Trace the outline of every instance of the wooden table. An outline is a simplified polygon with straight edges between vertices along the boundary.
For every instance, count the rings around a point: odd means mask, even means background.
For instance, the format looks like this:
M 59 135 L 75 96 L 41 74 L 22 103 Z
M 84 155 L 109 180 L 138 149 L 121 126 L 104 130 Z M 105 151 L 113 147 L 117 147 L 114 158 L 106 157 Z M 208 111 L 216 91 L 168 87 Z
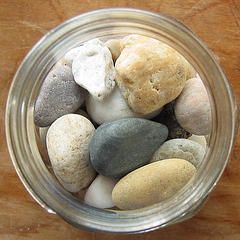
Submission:
M 71 226 L 55 215 L 49 214 L 34 201 L 25 189 L 16 174 L 8 154 L 5 138 L 4 119 L 5 105 L 8 92 L 13 76 L 23 58 L 36 41 L 49 30 L 65 20 L 71 17 L 90 10 L 107 7 L 130 7 L 141 8 L 170 15 L 177 18 L 184 23 L 203 39 L 219 58 L 222 65 L 234 88 L 236 95 L 240 96 L 240 0 L 226 0 L 152 0 L 148 1 L 126 0 L 77 0 L 18 0 L 0 0 L 0 7 L 0 125 L 0 240 L 31 239 L 47 240 L 75 239 L 98 240 L 137 239 L 186 240 L 190 239 L 199 240 L 218 240 L 222 239 L 233 240 L 240 240 L 240 137 L 238 137 L 230 162 L 218 185 L 205 206 L 194 218 L 183 223 L 160 230 L 140 235 L 122 236 L 81 231 Z

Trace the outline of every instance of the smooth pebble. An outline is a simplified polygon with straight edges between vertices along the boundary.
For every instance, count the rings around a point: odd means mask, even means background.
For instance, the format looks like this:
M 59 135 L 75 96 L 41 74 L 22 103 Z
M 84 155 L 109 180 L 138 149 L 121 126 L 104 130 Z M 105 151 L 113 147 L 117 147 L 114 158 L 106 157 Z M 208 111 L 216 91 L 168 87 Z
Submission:
M 121 52 L 120 43 L 121 40 L 119 39 L 109 39 L 109 40 L 105 42 L 105 44 L 108 48 L 110 51 L 112 55 L 112 56 L 114 63 L 119 56 Z
M 84 43 L 84 45 L 79 47 L 80 49 L 77 55 L 73 60 L 72 66 L 72 70 L 76 83 L 87 90 L 97 100 L 101 101 L 108 95 L 109 95 L 114 88 L 115 84 L 115 76 L 116 74 L 110 50 L 98 39 L 94 39 Z
M 89 144 L 94 134 L 95 129 L 91 122 L 86 118 L 80 115 L 76 114 L 67 114 L 56 120 L 50 127 L 47 134 L 47 147 L 50 160 L 55 174 L 59 181 L 63 186 L 67 190 L 71 192 L 77 192 L 84 188 L 88 186 L 95 177 L 96 173 L 92 167 L 89 158 Z
M 202 79 L 196 78 L 188 80 L 181 94 L 177 99 L 175 105 L 175 115 L 179 123 L 184 129 L 193 134 L 198 135 L 206 135 L 210 133 L 211 125 L 211 109 L 209 100 L 207 92 L 204 85 L 201 80 Z
M 194 175 L 196 171 L 196 169 L 192 164 L 185 160 L 181 159 L 168 159 L 149 164 L 138 169 L 130 173 L 126 176 L 121 179 L 115 186 L 112 193 L 112 197 L 113 201 L 118 208 L 125 210 L 129 210 L 141 208 L 146 207 L 153 204 L 158 203 L 175 195 L 181 188 L 183 188 Z
M 114 178 L 120 178 L 133 170 L 146 164 L 149 162 L 153 154 L 166 139 L 168 134 L 168 130 L 167 127 L 159 123 L 139 118 L 127 118 L 108 123 L 102 124 L 96 131 L 94 136 L 90 144 L 90 156 L 91 162 L 96 171 L 102 175 Z
M 83 201 L 89 205 L 100 208 L 110 208 L 114 206 L 114 204 L 112 200 L 112 191 L 117 181 L 106 177 L 101 175 L 98 175 L 94 181 L 91 184 L 87 190 Z
M 186 139 L 173 139 L 165 142 L 160 147 L 154 154 L 151 160 L 151 162 L 155 162 L 160 160 L 172 158 L 178 158 L 186 160 L 193 164 L 197 168 L 203 159 L 205 153 L 204 149 L 199 143 Z
M 108 96 L 102 101 L 101 102 L 95 99 L 93 96 L 89 95 L 86 99 L 86 105 L 87 111 L 90 116 L 96 123 L 100 124 L 124 118 L 137 117 L 149 119 L 152 118 L 157 115 L 161 112 L 161 109 L 153 113 L 144 115 L 145 114 L 140 114 L 136 113 L 131 110 L 126 102 L 126 101 L 120 92 L 119 88 L 116 86 L 112 93 Z

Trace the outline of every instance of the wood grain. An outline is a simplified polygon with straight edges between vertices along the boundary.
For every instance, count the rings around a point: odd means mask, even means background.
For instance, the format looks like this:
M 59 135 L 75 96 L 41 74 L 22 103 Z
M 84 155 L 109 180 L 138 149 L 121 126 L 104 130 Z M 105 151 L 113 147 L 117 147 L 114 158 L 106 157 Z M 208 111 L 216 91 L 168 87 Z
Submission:
M 82 1 L 70 0 L 66 1 L 62 0 L 37 0 L 33 1 L 27 0 L 0 0 L 0 7 L 0 117 L 0 240 L 31 239 L 38 240 L 47 239 L 60 239 L 113 240 L 128 239 L 135 240 L 139 239 L 184 240 L 192 239 L 197 240 L 218 240 L 222 239 L 231 240 L 240 240 L 240 137 L 238 137 L 230 162 L 222 178 L 203 209 L 191 220 L 160 230 L 149 233 L 127 236 L 95 233 L 78 230 L 66 223 L 56 215 L 49 214 L 34 201 L 24 188 L 16 174 L 7 151 L 4 129 L 4 114 L 7 95 L 13 76 L 22 60 L 30 48 L 35 44 L 37 40 L 49 30 L 68 18 L 90 10 L 107 7 L 126 7 L 141 8 L 173 16 L 183 22 L 205 41 L 217 56 L 235 90 L 235 94 L 240 98 L 240 0 L 187 0 L 183 1 L 175 0 L 153 0 L 149 1 L 125 0 L 90 0 Z

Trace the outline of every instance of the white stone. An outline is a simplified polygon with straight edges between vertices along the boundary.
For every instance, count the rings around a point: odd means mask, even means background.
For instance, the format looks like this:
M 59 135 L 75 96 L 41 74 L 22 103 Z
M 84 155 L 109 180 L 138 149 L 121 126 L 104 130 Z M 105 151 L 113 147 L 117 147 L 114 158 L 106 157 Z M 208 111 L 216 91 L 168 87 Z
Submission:
M 79 51 L 77 55 L 73 60 L 72 66 L 72 70 L 74 78 L 77 84 L 89 91 L 90 94 L 95 98 L 101 102 L 106 96 L 110 94 L 113 89 L 115 85 L 115 76 L 116 74 L 110 50 L 104 45 L 104 43 L 97 39 L 94 39 L 87 42 L 82 46 L 79 47 Z
M 93 96 L 89 95 L 86 100 L 86 103 L 87 111 L 90 116 L 96 123 L 101 124 L 106 122 L 110 122 L 116 120 L 124 118 L 135 117 L 145 118 L 149 119 L 152 118 L 157 115 L 161 112 L 161 109 L 150 114 L 139 114 L 132 111 L 129 107 L 126 101 L 120 92 L 119 88 L 116 86 L 112 93 L 108 96 L 102 101 L 101 102 L 96 100 Z
M 117 181 L 106 177 L 101 175 L 98 175 L 96 178 L 88 188 L 83 201 L 89 205 L 99 208 L 110 208 L 114 206 L 114 204 L 112 200 L 112 191 Z
M 89 144 L 94 134 L 95 129 L 92 123 L 86 118 L 80 115 L 76 114 L 67 114 L 57 119 L 50 127 L 47 134 L 47 148 L 50 160 L 55 174 L 59 181 L 63 186 L 67 190 L 71 192 L 77 192 L 84 188 L 88 186 L 94 178 L 96 174 L 95 170 L 92 167 L 89 160 Z
M 74 60 L 77 56 L 80 51 L 81 51 L 81 47 L 77 47 L 75 48 L 74 48 L 70 50 L 65 54 L 63 58 L 66 62 L 72 66 L 73 59 Z
M 207 143 L 205 136 L 201 136 L 195 135 L 193 133 L 193 135 L 188 138 L 188 139 L 198 143 L 205 149 L 206 149 Z

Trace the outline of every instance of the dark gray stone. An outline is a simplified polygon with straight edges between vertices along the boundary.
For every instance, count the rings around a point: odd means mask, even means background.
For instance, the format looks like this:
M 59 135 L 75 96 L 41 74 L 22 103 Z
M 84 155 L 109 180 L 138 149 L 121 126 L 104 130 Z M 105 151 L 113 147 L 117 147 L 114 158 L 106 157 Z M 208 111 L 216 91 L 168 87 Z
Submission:
M 108 123 L 102 124 L 96 131 L 90 143 L 90 156 L 91 162 L 96 171 L 105 176 L 116 178 L 120 178 L 132 171 L 146 164 L 150 161 L 153 154 L 166 139 L 168 135 L 168 131 L 167 127 L 159 123 L 139 118 L 127 118 Z
M 34 115 L 34 120 L 36 125 L 40 127 L 45 127 L 50 125 L 58 118 L 66 114 L 75 112 L 82 104 L 84 102 L 87 92 L 77 84 L 74 80 L 72 72 L 71 67 L 67 61 L 60 60 L 51 70 L 46 77 L 43 83 L 38 97 L 35 104 Z

